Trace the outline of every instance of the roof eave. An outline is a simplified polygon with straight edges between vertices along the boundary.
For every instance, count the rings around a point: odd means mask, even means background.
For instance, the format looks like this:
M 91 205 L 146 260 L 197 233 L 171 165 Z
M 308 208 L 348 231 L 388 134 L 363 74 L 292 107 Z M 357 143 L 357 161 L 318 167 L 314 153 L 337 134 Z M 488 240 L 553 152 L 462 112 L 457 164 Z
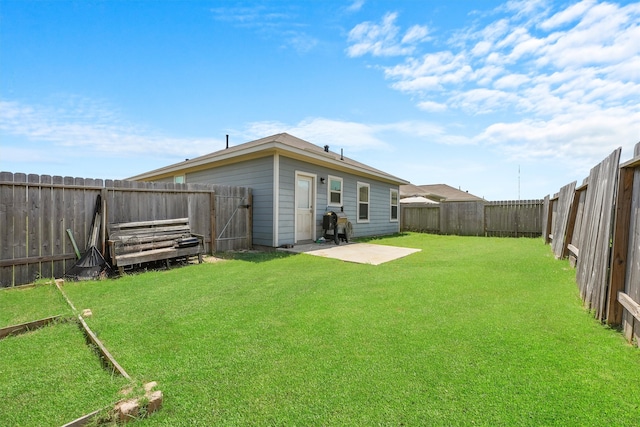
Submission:
M 129 180 L 147 180 L 151 178 L 162 176 L 167 176 L 188 170 L 201 168 L 207 165 L 214 168 L 217 163 L 234 160 L 240 161 L 244 158 L 261 153 L 267 155 L 277 153 L 288 153 L 301 158 L 306 159 L 310 158 L 328 165 L 357 172 L 361 175 L 371 176 L 381 180 L 393 183 L 399 185 L 404 185 L 410 182 L 377 170 L 373 170 L 346 163 L 342 160 L 336 160 L 337 153 L 331 153 L 327 155 L 320 152 L 314 152 L 290 146 L 274 140 L 238 150 L 233 150 L 228 153 L 224 150 L 222 150 L 192 159 L 140 174 L 127 178 Z

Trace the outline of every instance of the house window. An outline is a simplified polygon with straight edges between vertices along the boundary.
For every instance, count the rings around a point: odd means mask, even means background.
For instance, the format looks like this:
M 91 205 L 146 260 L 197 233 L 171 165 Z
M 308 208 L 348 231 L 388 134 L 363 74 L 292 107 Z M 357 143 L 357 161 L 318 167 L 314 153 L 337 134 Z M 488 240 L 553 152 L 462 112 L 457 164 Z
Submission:
M 174 176 L 174 183 L 179 184 L 184 184 L 185 182 L 185 176 L 183 175 L 178 175 Z
M 343 206 L 343 179 L 338 177 L 328 176 L 328 206 Z
M 398 220 L 398 190 L 394 189 L 390 189 L 390 221 L 393 222 L 397 222 Z
M 357 182 L 357 195 L 358 217 L 357 222 L 369 222 L 370 188 L 369 184 Z

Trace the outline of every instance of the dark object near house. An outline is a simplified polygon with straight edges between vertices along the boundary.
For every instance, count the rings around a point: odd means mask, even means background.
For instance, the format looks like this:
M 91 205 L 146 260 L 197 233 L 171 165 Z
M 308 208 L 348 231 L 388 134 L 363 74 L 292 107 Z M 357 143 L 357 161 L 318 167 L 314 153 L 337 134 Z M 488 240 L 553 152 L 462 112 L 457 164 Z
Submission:
M 348 220 L 347 216 L 342 212 L 329 211 L 323 215 L 323 232 L 325 239 L 333 239 L 337 246 L 341 240 L 347 243 L 351 232 L 351 224 Z
M 94 217 L 91 226 L 91 231 L 86 251 L 70 269 L 65 273 L 64 277 L 69 280 L 90 280 L 98 278 L 103 274 L 111 273 L 111 267 L 97 248 L 103 216 L 103 206 L 101 196 L 97 195 L 94 213 Z M 77 253 L 78 253 L 72 234 L 69 234 Z
M 144 263 L 164 260 L 168 268 L 170 259 L 187 258 L 197 255 L 199 262 L 202 262 L 202 255 L 204 251 L 204 237 L 191 232 L 188 218 L 173 219 L 112 224 L 108 224 L 109 236 L 108 244 L 112 265 L 122 273 L 125 267 Z
M 111 268 L 99 251 L 95 246 L 91 246 L 77 262 L 65 273 L 64 278 L 71 280 L 90 280 L 98 278 L 103 272 L 108 272 Z

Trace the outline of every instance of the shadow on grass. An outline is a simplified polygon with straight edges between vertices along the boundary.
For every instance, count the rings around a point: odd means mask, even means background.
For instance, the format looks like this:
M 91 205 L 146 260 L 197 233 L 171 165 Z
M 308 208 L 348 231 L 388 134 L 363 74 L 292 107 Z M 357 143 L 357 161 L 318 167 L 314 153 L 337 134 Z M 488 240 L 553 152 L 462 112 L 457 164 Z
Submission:
M 216 254 L 216 257 L 227 260 L 233 260 L 257 263 L 261 263 L 290 257 L 298 254 L 286 252 L 274 251 L 243 251 L 241 252 L 227 252 Z
M 376 236 L 362 237 L 353 238 L 352 241 L 356 243 L 366 243 L 375 242 L 380 240 L 401 237 L 408 236 L 409 234 L 410 233 L 401 232 L 399 233 L 395 233 L 393 234 Z

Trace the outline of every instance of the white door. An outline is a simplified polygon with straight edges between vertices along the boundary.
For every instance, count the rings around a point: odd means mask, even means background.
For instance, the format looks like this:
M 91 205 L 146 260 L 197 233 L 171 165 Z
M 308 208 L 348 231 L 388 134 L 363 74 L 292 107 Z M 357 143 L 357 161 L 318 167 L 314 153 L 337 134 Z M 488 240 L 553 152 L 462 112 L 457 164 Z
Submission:
M 295 242 L 313 239 L 313 213 L 314 209 L 313 202 L 314 189 L 313 185 L 314 179 L 308 176 L 302 176 L 298 175 L 296 179 L 297 182 L 295 195 L 296 201 L 296 235 Z

